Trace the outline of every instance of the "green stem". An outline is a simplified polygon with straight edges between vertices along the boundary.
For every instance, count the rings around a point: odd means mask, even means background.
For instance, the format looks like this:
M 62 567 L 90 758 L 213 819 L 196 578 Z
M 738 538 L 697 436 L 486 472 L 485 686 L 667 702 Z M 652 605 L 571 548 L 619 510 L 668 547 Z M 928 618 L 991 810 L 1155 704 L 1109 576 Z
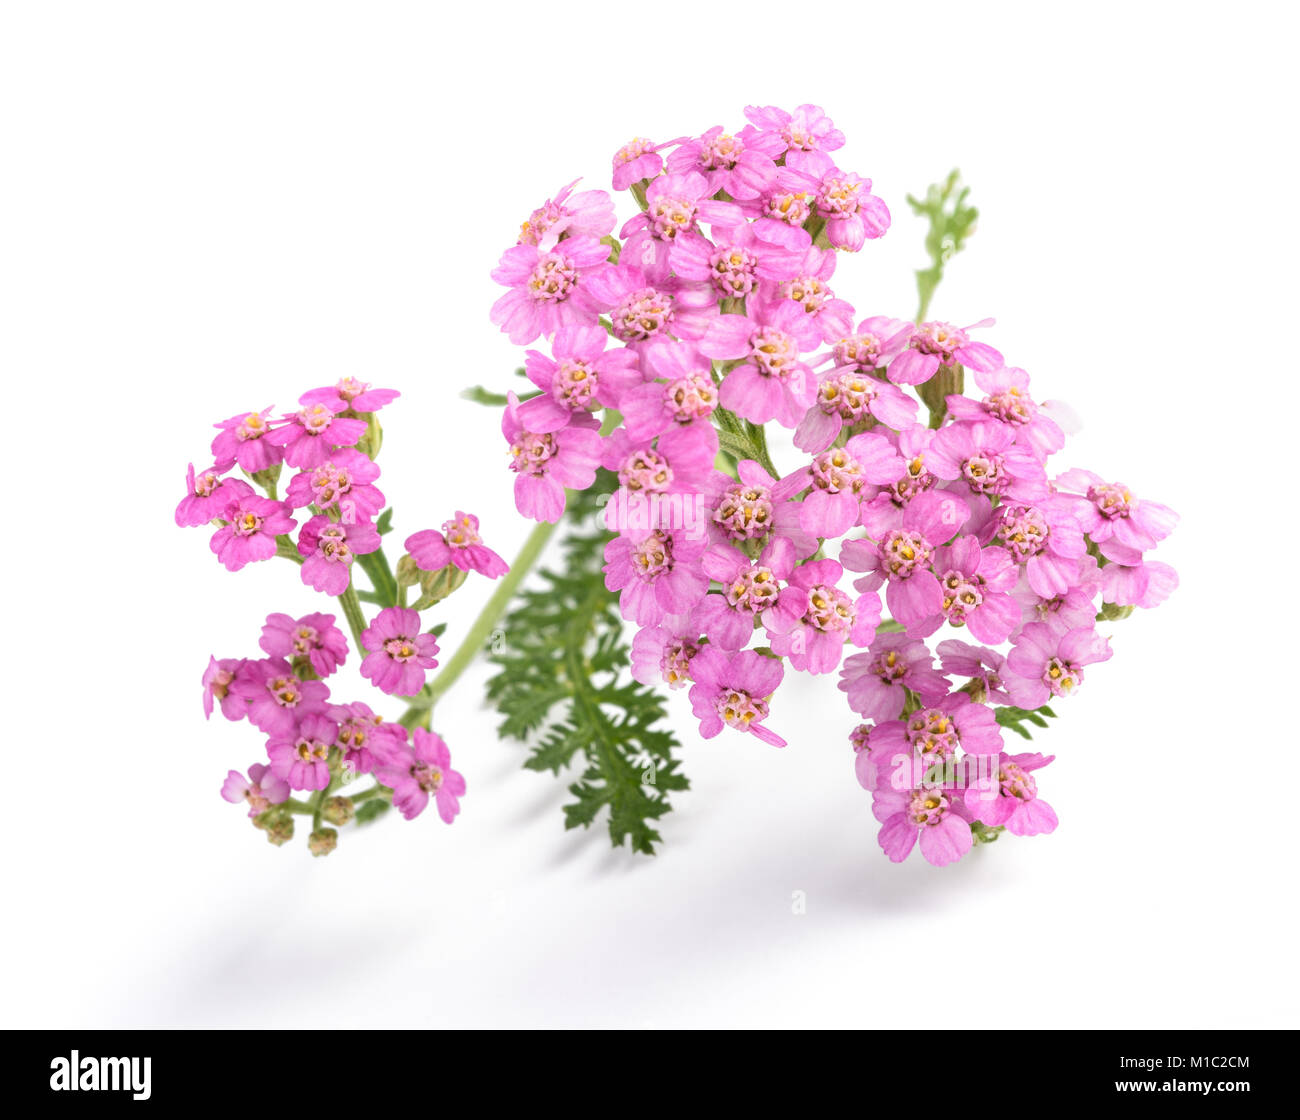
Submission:
M 339 785 L 339 776 L 331 767 L 331 779 L 325 788 L 316 792 L 309 803 L 312 809 L 313 823 L 313 832 L 320 830 L 322 822 L 322 814 L 325 801 Z
M 558 525 L 541 521 L 532 531 L 510 567 L 459 646 L 437 675 L 411 702 L 403 721 L 432 709 L 438 698 L 450 688 L 483 648 L 514 595 L 520 583 L 537 560 Z
M 277 551 L 277 556 L 289 559 L 301 566 L 304 562 L 304 558 L 299 552 L 289 535 L 281 534 L 276 537 Z
M 383 796 L 391 792 L 388 788 L 380 785 L 376 785 L 360 792 L 360 793 L 347 795 L 354 805 L 359 804 L 376 797 Z
M 356 590 L 350 582 L 348 588 L 337 597 L 352 634 L 357 652 L 360 656 L 364 648 L 361 636 L 367 625 Z

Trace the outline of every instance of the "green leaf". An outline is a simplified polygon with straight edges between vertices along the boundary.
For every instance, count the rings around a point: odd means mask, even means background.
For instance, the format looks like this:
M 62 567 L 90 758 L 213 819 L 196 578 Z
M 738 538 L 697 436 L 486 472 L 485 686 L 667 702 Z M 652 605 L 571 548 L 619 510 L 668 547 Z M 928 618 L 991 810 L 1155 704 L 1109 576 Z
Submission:
M 1056 714 L 1050 707 L 1044 705 L 1033 711 L 1013 706 L 995 707 L 995 718 L 1000 725 L 1027 739 L 1031 739 L 1032 735 L 1024 725 L 1028 723 L 1041 728 L 1048 728 L 1047 717 L 1055 718 Z
M 391 808 L 391 803 L 381 797 L 374 797 L 358 806 L 355 813 L 355 823 L 359 826 L 374 822 Z
M 392 521 L 394 512 L 392 506 L 385 508 L 380 514 L 376 522 L 376 530 L 381 536 L 390 532 L 392 528 Z
M 374 598 L 366 600 L 375 602 L 384 607 L 392 607 L 397 605 L 398 589 L 396 581 L 382 548 L 374 552 L 366 554 L 357 554 L 354 559 L 371 581 Z
M 492 407 L 504 407 L 509 403 L 506 394 L 492 391 L 480 386 L 473 386 L 462 391 L 461 397 L 474 403 Z M 516 395 L 521 402 L 540 395 L 539 389 Z
M 607 811 L 609 836 L 614 846 L 628 845 L 638 852 L 653 854 L 662 837 L 654 825 L 671 809 L 669 794 L 690 788 L 675 756 L 680 745 L 664 724 L 667 709 L 660 693 L 628 678 L 630 651 L 616 595 L 606 589 L 601 570 L 604 546 L 611 536 L 596 522 L 596 496 L 612 490 L 617 483 L 605 473 L 589 490 L 569 496 L 571 526 L 564 541 L 562 562 L 537 574 L 537 586 L 522 591 L 502 623 L 502 646 L 488 658 L 498 669 L 487 685 L 488 697 L 501 714 L 500 733 L 530 744 L 525 768 L 557 774 L 574 766 L 582 769 L 568 790 L 574 800 L 564 806 L 565 828 L 588 827 Z
M 924 246 L 930 261 L 929 267 L 916 272 L 919 301 L 918 321 L 926 319 L 932 297 L 942 279 L 946 263 L 965 247 L 965 242 L 974 232 L 979 210 L 967 204 L 970 187 L 961 186 L 959 170 L 954 169 L 943 182 L 930 185 L 924 201 L 908 194 L 907 201 L 916 215 L 928 218 L 929 226 Z

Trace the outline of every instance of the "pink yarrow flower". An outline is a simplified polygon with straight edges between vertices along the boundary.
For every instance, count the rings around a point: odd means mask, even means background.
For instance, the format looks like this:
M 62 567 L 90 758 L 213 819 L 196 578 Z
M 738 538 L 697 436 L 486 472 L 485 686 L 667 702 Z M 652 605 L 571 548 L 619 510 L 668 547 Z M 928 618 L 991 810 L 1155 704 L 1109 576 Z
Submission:
M 1065 433 L 1057 422 L 1032 400 L 1028 393 L 1029 376 L 1022 368 L 1005 367 L 992 371 L 975 370 L 974 381 L 987 395 L 979 402 L 958 394 L 947 396 L 946 401 L 948 413 L 958 420 L 989 420 L 1008 425 L 1015 433 L 1017 443 L 1027 447 L 1041 460 L 1061 449 L 1065 441 Z
M 176 508 L 175 521 L 178 526 L 185 527 L 199 526 L 221 517 L 228 503 L 234 495 L 230 482 L 239 480 L 224 480 L 215 466 L 196 474 L 193 464 L 188 464 L 186 485 L 187 492 Z
M 630 658 L 632 676 L 642 684 L 653 685 L 663 683 L 675 691 L 691 684 L 690 663 L 704 646 L 701 630 L 691 614 L 678 616 L 667 616 L 659 625 L 641 628 L 634 637 Z
M 730 654 L 711 644 L 701 651 L 691 662 L 693 682 L 689 695 L 694 714 L 700 721 L 700 733 L 705 739 L 715 737 L 726 726 L 745 732 L 772 746 L 783 747 L 787 742 L 763 725 L 769 713 L 769 700 L 781 682 L 784 672 L 780 661 L 748 650 Z
M 737 465 L 738 480 L 717 471 L 708 495 L 708 533 L 714 543 L 733 544 L 749 542 L 762 548 L 774 538 L 786 538 L 792 544 L 796 560 L 811 556 L 818 550 L 819 540 L 803 529 L 801 522 L 802 503 L 787 500 L 780 483 L 754 460 L 743 460 Z
M 718 394 L 711 375 L 711 362 L 690 343 L 657 341 L 649 344 L 642 351 L 642 363 L 651 380 L 622 389 L 613 405 L 621 412 L 627 434 L 634 441 L 647 441 L 679 426 L 707 423 L 718 405 Z
M 876 593 L 870 591 L 853 598 L 836 586 L 843 574 L 843 567 L 834 560 L 819 560 L 800 565 L 790 576 L 791 588 L 804 592 L 805 610 L 792 627 L 771 637 L 772 652 L 789 659 L 792 668 L 812 674 L 832 673 L 839 665 L 844 645 L 848 643 L 860 647 L 870 645 L 881 618 L 881 601 Z
M 903 773 L 902 764 L 917 761 L 923 770 L 938 763 L 947 764 L 962 755 L 979 756 L 997 755 L 1003 747 L 1002 734 L 992 707 L 976 702 L 965 692 L 953 692 L 940 700 L 899 719 L 879 723 L 872 733 L 870 745 L 873 758 L 881 768 L 900 767 L 899 773 Z
M 1047 497 L 1048 489 L 1045 470 L 1041 461 L 1026 447 L 1016 444 L 1014 429 L 988 421 L 959 421 L 937 430 L 925 461 L 928 469 L 938 478 L 958 482 L 972 493 L 1024 503 L 1031 503 Z
M 835 151 L 846 143 L 844 135 L 819 106 L 804 103 L 791 112 L 773 106 L 746 106 L 744 116 L 755 126 L 778 137 L 786 149 L 792 151 Z
M 879 491 L 873 499 L 862 501 L 861 522 L 870 538 L 878 539 L 902 525 L 904 510 L 915 497 L 936 487 L 939 481 L 927 468 L 926 460 L 936 432 L 919 424 L 887 437 L 895 444 L 904 463 L 904 472 L 895 482 Z
M 255 763 L 249 767 L 247 778 L 238 771 L 231 770 L 221 788 L 221 796 L 230 803 L 247 803 L 249 817 L 256 817 L 265 812 L 274 805 L 281 804 L 289 798 L 290 788 L 287 782 L 273 774 L 269 766 Z
M 900 528 L 892 530 L 875 542 L 859 539 L 849 540 L 841 547 L 840 560 L 848 570 L 867 572 L 854 585 L 860 591 L 874 590 L 887 582 L 886 598 L 892 617 L 910 629 L 943 611 L 943 590 L 931 567 L 935 550 L 948 542 L 969 515 L 967 502 L 947 492 L 931 490 L 917 496 L 906 506 Z
M 1079 582 L 1081 564 L 1088 546 L 1076 516 L 1077 503 L 1053 494 L 1032 504 L 1008 504 L 999 506 L 983 535 L 994 534 L 1008 552 L 1015 563 L 1023 565 L 1028 584 L 1035 593 L 1045 599 L 1066 595 Z
M 708 195 L 722 191 L 734 199 L 755 199 L 771 186 L 777 175 L 776 159 L 780 157 L 786 146 L 779 136 L 748 126 L 734 135 L 726 133 L 722 126 L 714 126 L 698 138 L 681 143 L 665 162 L 668 173 L 698 172 L 706 179 Z
M 949 545 L 935 550 L 932 566 L 941 586 L 942 597 L 939 611 L 933 616 L 909 628 L 909 633 L 923 637 L 936 631 L 946 622 L 956 627 L 966 627 L 977 640 L 994 645 L 1004 642 L 1021 623 L 1021 607 L 1011 593 L 1016 588 L 1019 572 L 1006 549 L 995 546 L 981 548 L 974 535 L 961 535 Z
M 710 580 L 700 563 L 706 544 L 684 532 L 656 528 L 647 532 L 626 532 L 608 542 L 604 551 L 606 562 L 603 569 L 607 589 L 620 592 L 620 609 L 624 617 L 641 626 L 659 625 L 668 617 L 688 613 L 704 596 Z
M 655 179 L 646 190 L 646 210 L 625 222 L 619 236 L 625 239 L 619 261 L 637 262 L 652 284 L 666 279 L 672 269 L 672 257 L 675 245 L 707 241 L 697 228 L 700 222 L 731 227 L 743 221 L 743 213 L 735 204 L 711 200 L 708 182 L 702 174 L 691 172 L 666 174 Z
M 757 309 L 755 317 L 728 314 L 717 317 L 698 346 L 702 352 L 713 359 L 742 361 L 725 376 L 719 392 L 722 405 L 742 418 L 761 424 L 775 419 L 785 427 L 796 427 L 816 398 L 816 377 L 799 355 L 817 345 L 821 338 L 816 323 L 790 300 Z
M 684 285 L 672 277 L 654 277 L 643 266 L 621 258 L 619 264 L 608 268 L 590 284 L 591 295 L 608 314 L 613 336 L 637 351 L 647 343 L 672 338 L 693 340 L 701 337 L 717 314 L 717 304 L 712 292 L 698 286 Z
M 1037 782 L 1033 772 L 1051 763 L 1055 758 L 1037 753 L 1008 754 L 1004 752 L 999 755 L 998 769 L 988 788 L 968 790 L 965 799 L 966 804 L 976 818 L 989 827 L 1005 827 L 1009 833 L 1019 836 L 1031 836 L 1050 833 L 1057 827 L 1058 819 L 1051 805 L 1039 798 Z
M 562 237 L 587 236 L 598 240 L 612 233 L 616 220 L 614 202 L 604 190 L 594 190 L 572 193 L 578 179 L 561 188 L 554 199 L 549 199 L 531 213 L 521 226 L 518 244 L 550 248 Z
M 374 525 L 368 521 L 354 523 L 334 522 L 328 515 L 322 514 L 308 520 L 302 527 L 298 540 L 298 552 L 305 558 L 300 570 L 303 583 L 319 591 L 336 596 L 346 591 L 351 579 L 351 568 L 356 556 L 375 552 L 381 545 L 380 535 Z
M 1178 515 L 1167 506 L 1136 497 L 1129 488 L 1119 483 L 1106 483 L 1100 476 L 1088 471 L 1073 469 L 1056 478 L 1056 486 L 1064 491 L 1083 495 L 1086 501 L 1075 503 L 1080 527 L 1094 541 L 1101 545 L 1112 540 L 1127 549 L 1141 553 L 1152 548 L 1172 531 L 1178 521 Z
M 935 866 L 945 866 L 958 860 L 972 848 L 973 841 L 968 818 L 969 813 L 958 791 L 922 783 L 904 788 L 894 788 L 883 773 L 873 795 L 873 813 L 881 825 L 877 841 L 891 862 L 903 862 L 915 847 L 919 836 L 921 853 L 925 860 Z
M 895 386 L 862 373 L 840 370 L 825 374 L 819 384 L 816 400 L 796 429 L 794 440 L 796 447 L 813 454 L 821 453 L 831 447 L 845 426 L 852 428 L 876 420 L 893 429 L 904 430 L 915 424 L 918 404 Z
M 215 707 L 219 704 L 224 717 L 233 721 L 241 720 L 247 713 L 247 699 L 232 688 L 237 676 L 247 663 L 244 659 L 217 659 L 211 657 L 202 677 L 204 717 L 210 718 Z
M 930 321 L 909 329 L 905 347 L 890 363 L 887 372 L 888 378 L 897 384 L 917 385 L 929 380 L 944 366 L 960 365 L 973 371 L 990 373 L 1004 366 L 1004 360 L 998 351 L 984 343 L 971 341 L 968 331 L 993 324 L 993 320 L 985 320 L 965 328 L 958 328 L 944 322 Z
M 285 613 L 274 613 L 267 616 L 258 644 L 269 656 L 290 661 L 296 667 L 301 664 L 308 664 L 321 679 L 332 675 L 347 660 L 348 644 L 343 632 L 335 625 L 335 615 L 326 613 L 311 613 L 296 619 Z
M 362 633 L 362 643 L 369 652 L 361 664 L 361 675 L 389 695 L 410 696 L 418 693 L 423 686 L 427 670 L 437 667 L 438 642 L 434 635 L 422 632 L 418 613 L 413 609 L 393 607 L 381 610 Z
M 406 729 L 399 724 L 387 723 L 364 702 L 354 702 L 344 705 L 329 705 L 326 712 L 339 726 L 337 745 L 343 752 L 343 766 L 357 775 L 371 774 L 376 764 L 377 753 L 386 739 L 394 737 L 403 745 L 406 740 Z
M 888 439 L 873 433 L 864 433 L 852 437 L 841 447 L 835 447 L 818 454 L 810 465 L 785 478 L 776 490 L 779 496 L 791 496 L 807 489 L 800 511 L 801 526 L 811 535 L 826 539 L 839 537 L 859 521 L 861 501 L 875 496 L 877 486 L 892 484 L 904 473 L 905 466 L 895 447 Z
M 871 643 L 868 651 L 845 658 L 840 674 L 839 689 L 846 693 L 849 707 L 865 718 L 879 722 L 896 719 L 901 715 L 909 689 L 928 706 L 937 703 L 949 693 L 948 679 L 933 667 L 933 656 L 925 643 L 898 633 L 885 633 L 877 636 Z
M 603 466 L 617 473 L 622 499 L 638 498 L 646 499 L 653 495 L 681 494 L 689 499 L 702 492 L 711 480 L 719 445 L 716 430 L 709 424 L 675 426 L 652 441 L 634 440 L 625 429 L 617 429 L 605 442 Z M 644 526 L 628 525 L 622 522 L 628 512 L 621 501 L 612 501 L 605 506 L 605 521 L 607 528 L 617 531 L 627 528 L 684 528 L 684 525 Z
M 936 646 L 942 673 L 955 677 L 962 677 L 978 682 L 980 691 L 973 694 L 976 699 L 996 700 L 1006 704 L 1011 704 L 1010 696 L 1005 692 L 1002 679 L 1006 660 L 1004 655 L 987 647 L 973 645 L 956 639 L 946 639 Z
M 1068 696 L 1081 684 L 1085 666 L 1110 659 L 1113 654 L 1108 641 L 1090 626 L 1064 630 L 1049 623 L 1031 623 L 1022 629 L 1007 657 L 1005 680 L 1007 692 L 1018 707 L 1035 709 L 1049 702 L 1053 697 Z
M 892 218 L 885 201 L 871 193 L 871 180 L 840 169 L 824 151 L 787 151 L 785 170 L 778 181 L 782 187 L 806 190 L 814 198 L 814 213 L 825 221 L 825 235 L 833 247 L 852 252 L 860 250 L 868 239 L 878 238 L 888 231 Z
M 493 304 L 491 319 L 517 345 L 529 344 L 541 335 L 549 336 L 565 325 L 596 324 L 600 308 L 588 291 L 591 280 L 605 268 L 610 249 L 595 238 L 584 235 L 565 239 L 546 251 L 532 244 L 517 245 L 506 251 L 491 274 L 492 280 L 510 289 Z
M 773 284 L 794 279 L 798 274 L 808 242 L 807 232 L 782 225 L 769 225 L 760 230 L 754 223 L 744 222 L 734 227 L 715 226 L 712 231 L 713 240 L 689 239 L 674 246 L 672 257 L 673 270 L 676 277 L 700 288 L 706 288 L 715 299 L 743 299 L 757 294 L 763 281 Z
M 747 645 L 759 621 L 772 632 L 786 633 L 793 629 L 809 608 L 806 590 L 784 586 L 794 570 L 794 552 L 788 540 L 778 537 L 765 547 L 755 563 L 732 547 L 714 546 L 705 553 L 701 564 L 709 577 L 720 585 L 720 593 L 706 595 L 695 609 L 693 622 L 712 644 L 727 650 L 738 650 Z
M 248 719 L 260 730 L 270 735 L 285 735 L 295 727 L 300 716 L 308 712 L 323 710 L 329 695 L 329 687 L 317 680 L 300 680 L 293 672 L 289 663 L 280 657 L 245 662 L 230 689 L 248 702 Z
M 682 138 L 658 144 L 644 138 L 636 137 L 620 148 L 612 157 L 612 185 L 615 190 L 621 191 L 626 190 L 638 181 L 654 179 L 663 169 L 663 159 L 659 152 L 682 142 Z
M 589 414 L 575 413 L 568 426 L 553 432 L 534 432 L 526 428 L 519 415 L 520 407 L 517 397 L 509 392 L 509 402 L 502 418 L 502 432 L 510 445 L 511 467 L 516 473 L 514 492 L 516 506 L 520 513 L 537 521 L 557 522 L 565 510 L 565 488 L 585 489 L 592 484 L 601 460 L 603 442 L 598 432 L 598 422 Z
M 529 430 L 538 433 L 556 432 L 569 425 L 575 413 L 588 413 L 602 407 L 616 407 L 624 392 L 642 383 L 637 354 L 625 348 L 606 350 L 608 333 L 600 326 L 569 326 L 557 331 L 551 345 L 553 359 L 536 350 L 528 350 L 524 369 L 530 380 L 542 393 L 519 406 L 519 422 Z
M 298 412 L 284 415 L 285 424 L 274 429 L 265 437 L 268 443 L 284 448 L 285 462 L 290 466 L 302 469 L 313 469 L 329 461 L 334 450 L 355 444 L 367 431 L 367 422 L 361 419 L 341 416 L 342 409 L 336 408 L 340 401 L 326 403 L 318 402 L 306 404 Z
M 413 819 L 424 811 L 432 796 L 439 816 L 446 823 L 451 824 L 460 810 L 459 799 L 466 794 L 465 778 L 451 767 L 450 750 L 442 738 L 432 731 L 418 727 L 413 730 L 413 741 L 408 744 L 404 737 L 391 736 L 383 740 L 378 747 L 378 760 L 374 773 L 377 780 L 393 789 L 393 803 L 407 820 Z
M 303 405 L 322 404 L 337 413 L 344 413 L 349 416 L 376 412 L 400 396 L 397 390 L 372 388 L 371 384 L 350 376 L 341 379 L 332 386 L 317 388 L 304 393 L 298 400 Z M 335 407 L 337 403 L 343 407 Z
M 853 329 L 854 308 L 846 301 L 836 297 L 829 285 L 836 263 L 836 252 L 809 246 L 797 266 L 795 275 L 776 284 L 770 296 L 778 300 L 789 300 L 800 306 L 817 324 L 824 342 L 831 343 L 850 334 Z
M 380 474 L 380 469 L 368 456 L 353 448 L 334 450 L 323 464 L 295 475 L 286 490 L 285 498 L 295 509 L 314 504 L 323 513 L 337 508 L 343 521 L 371 520 L 385 507 L 386 500 L 382 492 L 373 484 Z
M 1096 558 L 1085 554 L 1079 561 L 1075 574 L 1071 577 L 1069 588 L 1063 593 L 1047 598 L 1042 596 L 1030 586 L 1027 575 L 1023 573 L 1014 595 L 1021 607 L 1023 625 L 1035 622 L 1052 622 L 1059 629 L 1065 630 L 1093 625 L 1097 611 L 1096 600 L 1102 588 L 1102 576 Z
M 1113 560 L 1100 569 L 1099 578 L 1104 601 L 1121 606 L 1133 606 L 1146 609 L 1161 605 L 1179 585 L 1178 575 L 1170 565 L 1158 561 L 1141 559 L 1140 554 L 1117 545 L 1112 541 L 1102 546 L 1102 552 Z
M 336 743 L 339 727 L 324 710 L 304 712 L 292 725 L 282 731 L 272 734 L 267 746 L 272 772 L 295 790 L 322 790 L 330 783 L 329 753 Z
M 235 465 L 252 474 L 269 468 L 281 462 L 284 456 L 280 447 L 265 438 L 274 428 L 268 417 L 272 409 L 268 407 L 260 412 L 242 413 L 214 425 L 221 430 L 210 446 L 219 472 L 223 472 Z
M 269 559 L 277 553 L 276 536 L 291 532 L 296 525 L 289 504 L 257 496 L 251 487 L 239 480 L 232 479 L 227 482 L 229 500 L 221 516 L 227 522 L 215 531 L 210 541 L 210 549 L 229 571 L 238 571 L 249 563 Z
M 423 529 L 407 538 L 404 545 L 420 569 L 434 572 L 451 565 L 464 572 L 475 571 L 493 579 L 503 576 L 509 569 L 505 561 L 495 552 L 483 544 L 479 531 L 479 519 L 474 515 L 456 511 L 454 518 L 443 523 L 441 532 Z

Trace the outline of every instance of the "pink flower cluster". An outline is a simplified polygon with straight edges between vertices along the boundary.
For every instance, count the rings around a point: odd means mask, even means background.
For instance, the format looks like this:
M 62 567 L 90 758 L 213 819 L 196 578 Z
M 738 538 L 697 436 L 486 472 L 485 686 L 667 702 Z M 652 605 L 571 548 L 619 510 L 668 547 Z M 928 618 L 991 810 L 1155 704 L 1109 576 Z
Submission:
M 872 796 L 884 852 L 899 861 L 917 844 L 934 865 L 954 862 L 988 829 L 1029 835 L 1051 831 L 1057 819 L 1039 796 L 1036 773 L 1052 758 L 1007 752 L 1000 720 L 1069 696 L 1112 650 L 1097 622 L 1161 603 L 1178 583 L 1173 569 L 1150 555 L 1177 522 L 1171 510 L 1097 474 L 1054 466 L 1067 435 L 1051 407 L 1031 396 L 1028 376 L 985 339 L 991 319 L 964 326 L 861 313 L 833 289 L 838 252 L 855 252 L 890 228 L 890 213 L 866 179 L 841 167 L 844 136 L 818 106 L 748 108 L 745 127 L 659 143 L 635 138 L 613 156 L 613 186 L 635 198 L 637 213 L 618 228 L 610 194 L 566 188 L 533 212 L 491 276 L 505 290 L 491 318 L 526 354 L 527 393 L 510 394 L 502 423 L 520 513 L 553 523 L 565 512 L 565 489 L 589 489 L 603 468 L 618 489 L 607 507 L 606 583 L 637 627 L 632 666 L 637 679 L 686 689 L 705 738 L 729 727 L 779 747 L 777 693 L 787 670 L 838 676 L 850 708 L 866 721 L 852 734 L 858 778 Z M 801 458 L 790 470 L 773 468 L 763 425 L 784 428 Z
M 438 642 L 415 608 L 405 606 L 405 590 L 423 574 L 479 572 L 493 579 L 506 573 L 506 563 L 481 540 L 478 517 L 458 510 L 439 530 L 422 530 L 406 538 L 407 562 L 418 575 L 404 581 L 390 569 L 381 551 L 383 496 L 373 452 L 379 443 L 375 412 L 400 394 L 346 378 L 335 385 L 303 393 L 297 410 L 273 418 L 270 409 L 243 413 L 221 422 L 211 448 L 213 465 L 201 472 L 188 468 L 186 492 L 174 515 L 178 526 L 213 525 L 212 550 L 229 571 L 278 555 L 297 561 L 304 585 L 340 599 L 356 642 L 364 647 L 360 675 L 386 694 L 412 698 L 420 693 L 437 664 Z M 260 639 L 262 659 L 211 659 L 202 679 L 205 714 L 218 710 L 230 721 L 246 720 L 264 736 L 265 758 L 243 774 L 231 770 L 220 792 L 227 801 L 244 803 L 278 843 L 291 831 L 286 813 L 305 812 L 314 816 L 313 851 L 322 854 L 333 845 L 320 830 L 324 795 L 368 774 L 377 784 L 361 797 L 382 796 L 410 819 L 432 802 L 448 824 L 457 815 L 466 782 L 451 766 L 447 744 L 418 720 L 413 728 L 384 720 L 364 702 L 335 703 L 327 683 L 349 660 L 349 641 L 331 613 L 268 615 Z M 354 577 L 358 568 L 382 573 L 395 601 L 365 620 L 360 599 L 383 603 L 377 589 L 358 593 Z M 296 469 L 280 497 L 279 479 L 285 466 Z M 297 791 L 310 796 L 306 804 L 292 798 Z
M 393 804 L 409 819 L 421 813 L 432 797 L 443 820 L 451 824 L 465 790 L 464 778 L 450 766 L 450 752 L 441 738 L 418 726 L 413 733 L 400 723 L 385 721 L 363 702 L 335 703 L 323 678 L 332 675 L 347 659 L 348 643 L 331 614 L 311 614 L 296 620 L 282 613 L 268 616 L 260 641 L 265 659 L 212 659 L 203 677 L 205 711 L 209 716 L 218 704 L 224 716 L 231 721 L 246 720 L 264 736 L 267 761 L 251 765 L 246 776 L 231 770 L 221 791 L 227 801 L 248 803 L 251 818 L 287 801 L 293 791 L 314 792 L 370 774 L 392 794 Z M 377 628 L 383 634 L 409 629 L 413 611 L 381 610 L 367 635 Z M 366 673 L 366 664 L 383 658 L 382 672 L 407 673 L 413 660 L 396 661 L 381 647 L 363 661 L 363 674 L 374 677 L 379 669 Z M 436 641 L 428 634 L 410 640 L 414 647 L 436 652 Z

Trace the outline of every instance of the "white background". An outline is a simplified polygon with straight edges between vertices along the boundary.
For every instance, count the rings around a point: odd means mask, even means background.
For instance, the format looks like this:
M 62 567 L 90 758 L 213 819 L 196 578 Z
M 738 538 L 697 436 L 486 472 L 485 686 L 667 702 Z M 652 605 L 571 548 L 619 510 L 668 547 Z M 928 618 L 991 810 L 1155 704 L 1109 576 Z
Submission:
M 5 521 L 3 891 L 4 1026 L 134 1026 L 1296 1026 L 1294 647 L 1294 468 L 1295 8 L 1281 4 L 1185 4 L 290 4 L 7 4 L 0 19 L 0 316 L 9 506 Z M 734 735 L 698 741 L 682 696 L 673 700 L 693 787 L 665 822 L 666 851 L 653 861 L 610 850 L 604 832 L 564 833 L 561 782 L 520 769 L 524 748 L 497 740 L 473 669 L 438 713 L 470 791 L 457 824 L 390 819 L 313 861 L 300 840 L 277 851 L 216 793 L 226 770 L 257 759 L 261 741 L 246 724 L 203 723 L 198 680 L 209 656 L 255 655 L 262 617 L 321 604 L 275 561 L 228 575 L 208 552 L 206 532 L 173 527 L 187 460 L 205 465 L 212 422 L 351 374 L 398 389 L 381 461 L 401 536 L 469 507 L 507 557 L 523 539 L 494 413 L 458 399 L 467 384 L 506 384 L 519 355 L 489 323 L 490 270 L 530 210 L 572 178 L 607 187 L 611 152 L 635 134 L 661 139 L 741 122 L 744 104 L 822 103 L 850 137 L 840 162 L 872 178 L 896 217 L 890 235 L 842 263 L 834 287 L 863 313 L 912 314 L 923 231 L 902 198 L 960 165 L 983 215 L 968 252 L 954 262 L 932 310 L 958 323 L 997 316 L 990 340 L 1033 375 L 1038 396 L 1068 399 L 1088 426 L 1057 461 L 1094 468 L 1180 510 L 1184 522 L 1159 554 L 1180 568 L 1183 585 L 1166 607 L 1113 626 L 1115 652 L 1039 742 L 1059 757 L 1042 781 L 1064 823 L 1051 838 L 1003 841 L 946 870 L 884 860 L 844 736 L 855 721 L 830 680 L 804 680 L 782 692 L 770 723 L 792 740 L 780 753 Z M 476 578 L 453 601 L 449 649 L 488 589 Z M 354 660 L 338 684 L 363 696 Z

